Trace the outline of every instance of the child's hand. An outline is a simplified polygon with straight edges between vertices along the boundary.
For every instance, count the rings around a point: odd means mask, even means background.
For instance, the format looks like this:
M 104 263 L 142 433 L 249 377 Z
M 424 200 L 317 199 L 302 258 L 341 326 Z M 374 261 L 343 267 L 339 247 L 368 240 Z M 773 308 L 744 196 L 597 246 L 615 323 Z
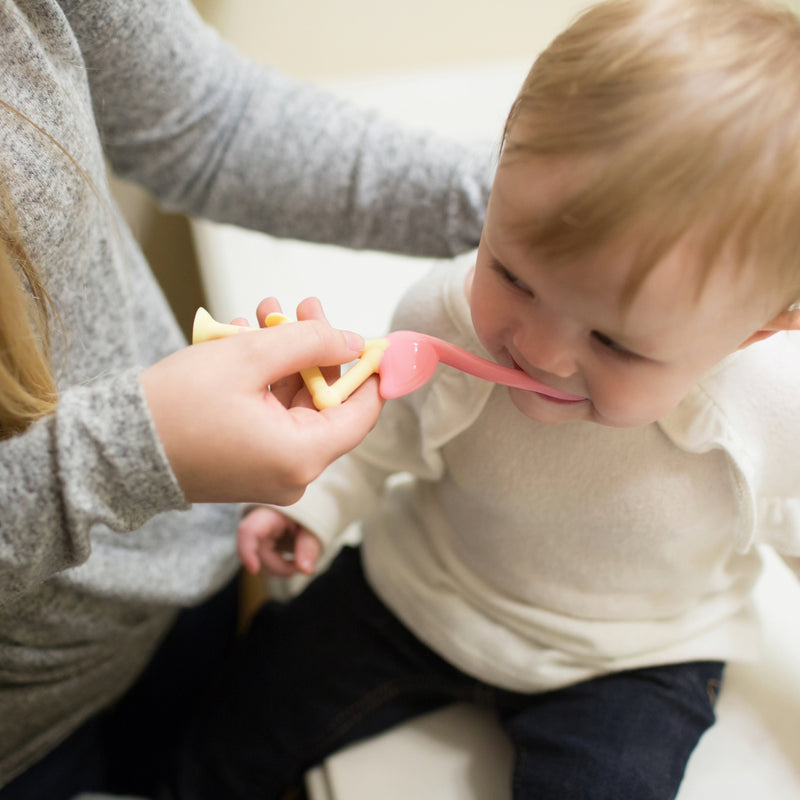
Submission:
M 239 524 L 237 536 L 238 554 L 245 569 L 255 575 L 262 569 L 274 577 L 289 577 L 298 572 L 309 575 L 313 574 L 322 547 L 318 538 L 310 531 L 274 509 L 265 507 L 257 507 L 248 513 Z

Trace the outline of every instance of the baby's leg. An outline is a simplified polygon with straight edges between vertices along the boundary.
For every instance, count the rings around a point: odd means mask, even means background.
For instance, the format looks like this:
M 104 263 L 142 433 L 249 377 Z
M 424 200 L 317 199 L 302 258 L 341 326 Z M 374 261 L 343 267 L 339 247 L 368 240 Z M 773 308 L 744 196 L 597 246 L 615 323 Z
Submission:
M 372 592 L 364 579 L 358 551 L 348 548 L 290 604 L 268 603 L 255 617 L 233 669 L 211 711 L 204 716 L 186 753 L 180 800 L 234 800 L 279 798 L 288 787 L 298 783 L 306 769 L 340 747 L 458 698 L 462 684 L 472 683 L 411 635 Z
M 514 778 L 514 800 L 563 800 L 570 797 L 585 800 L 666 800 L 676 796 L 688 759 L 704 731 L 714 723 L 714 705 L 724 665 L 716 662 L 700 662 L 636 670 L 607 676 L 532 698 L 523 706 L 513 703 L 501 713 L 501 722 L 513 741 L 517 754 Z

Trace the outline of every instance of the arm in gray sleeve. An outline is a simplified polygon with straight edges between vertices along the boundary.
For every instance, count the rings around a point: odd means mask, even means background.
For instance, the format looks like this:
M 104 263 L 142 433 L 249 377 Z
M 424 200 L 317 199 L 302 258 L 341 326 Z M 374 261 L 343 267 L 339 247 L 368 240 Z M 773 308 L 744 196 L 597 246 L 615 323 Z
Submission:
M 389 123 L 328 93 L 241 58 L 199 19 L 187 0 L 63 0 L 62 4 L 85 57 L 97 120 L 106 152 L 115 171 L 146 186 L 166 207 L 287 237 L 433 256 L 448 256 L 474 247 L 479 239 L 490 180 L 490 149 L 479 152 Z
M 23 433 L 0 443 L 0 509 L 0 604 L 59 571 L 86 561 L 89 555 L 91 527 L 100 523 L 120 532 L 134 530 L 159 511 L 188 507 L 154 431 L 140 386 L 137 370 L 130 370 L 114 379 L 64 391 L 55 413 L 36 422 Z

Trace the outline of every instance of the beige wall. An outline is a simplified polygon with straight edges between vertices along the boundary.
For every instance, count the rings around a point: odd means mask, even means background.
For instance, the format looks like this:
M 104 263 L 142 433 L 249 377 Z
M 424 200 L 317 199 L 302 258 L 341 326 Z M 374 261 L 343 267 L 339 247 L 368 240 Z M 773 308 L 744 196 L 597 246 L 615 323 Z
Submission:
M 586 5 L 585 0 L 408 0 L 390 2 L 386 0 L 283 0 L 194 0 L 201 13 L 250 56 L 275 64 L 301 77 L 328 77 L 358 74 L 367 71 L 389 72 L 398 70 L 477 62 L 487 60 L 528 58 L 549 41 L 577 10 Z
M 249 56 L 280 66 L 298 76 L 307 78 L 348 76 L 369 71 L 381 72 L 501 59 L 527 59 L 540 49 L 580 10 L 589 3 L 585 0 L 400 0 L 215 0 L 194 0 L 201 13 Z M 784 0 L 786 4 L 800 14 L 800 0 Z

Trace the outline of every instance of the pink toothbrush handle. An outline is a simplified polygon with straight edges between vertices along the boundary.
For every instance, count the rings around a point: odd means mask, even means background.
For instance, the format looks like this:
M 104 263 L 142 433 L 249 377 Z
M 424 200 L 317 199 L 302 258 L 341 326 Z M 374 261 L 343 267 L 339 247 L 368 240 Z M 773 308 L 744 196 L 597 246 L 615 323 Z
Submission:
M 537 381 L 521 370 L 506 367 L 487 360 L 443 340 L 425 334 L 426 339 L 434 346 L 441 362 L 474 376 L 508 386 L 538 392 L 562 400 L 574 401 L 584 399 L 577 396 L 556 390 Z

